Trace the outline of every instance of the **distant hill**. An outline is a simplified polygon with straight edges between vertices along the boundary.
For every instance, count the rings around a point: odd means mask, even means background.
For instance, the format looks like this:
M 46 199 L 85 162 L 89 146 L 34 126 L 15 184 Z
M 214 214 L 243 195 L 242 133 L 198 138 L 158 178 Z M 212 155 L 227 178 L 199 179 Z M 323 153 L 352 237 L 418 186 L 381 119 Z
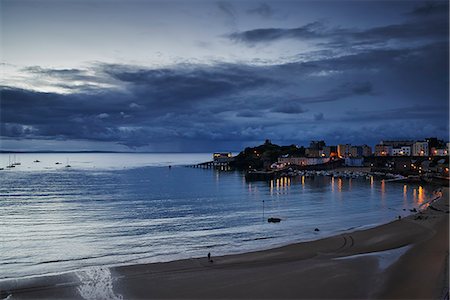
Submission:
M 54 151 L 50 150 L 34 151 L 13 151 L 7 150 L 9 151 L 4 150 L 0 150 L 0 153 L 132 153 L 130 152 L 126 152 L 108 151 Z
M 254 147 L 248 147 L 246 148 L 236 156 L 234 161 L 230 165 L 235 168 L 242 170 L 267 168 L 269 166 L 273 163 L 277 161 L 278 157 L 283 155 L 298 156 L 303 156 L 305 153 L 305 148 L 300 146 L 300 148 L 295 145 L 284 146 L 280 146 L 272 143 L 268 140 L 264 144 Z

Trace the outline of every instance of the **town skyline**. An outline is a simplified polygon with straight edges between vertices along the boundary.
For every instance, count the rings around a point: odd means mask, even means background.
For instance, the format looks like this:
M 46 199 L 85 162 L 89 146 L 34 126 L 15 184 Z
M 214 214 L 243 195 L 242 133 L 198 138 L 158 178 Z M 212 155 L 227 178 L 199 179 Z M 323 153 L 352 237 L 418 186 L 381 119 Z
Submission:
M 320 1 L 169 1 L 16 1 L 2 0 L 1 5 L 2 35 L 1 56 L 2 76 L 0 84 L 0 151 L 46 151 L 191 152 L 237 151 L 270 139 L 273 143 L 307 145 L 312 140 L 323 139 L 333 145 L 349 143 L 375 145 L 381 140 L 416 140 L 426 137 L 435 137 L 448 141 L 449 131 L 448 74 L 448 1 Z

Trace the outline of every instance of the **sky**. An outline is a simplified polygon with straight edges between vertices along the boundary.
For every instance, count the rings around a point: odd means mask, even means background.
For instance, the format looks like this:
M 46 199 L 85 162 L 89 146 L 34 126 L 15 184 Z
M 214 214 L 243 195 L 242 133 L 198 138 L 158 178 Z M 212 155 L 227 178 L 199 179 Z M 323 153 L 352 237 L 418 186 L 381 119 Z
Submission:
M 40 150 L 178 152 L 239 151 L 245 147 L 257 145 L 268 139 L 280 145 L 308 145 L 311 140 L 325 140 L 329 146 L 344 143 L 373 145 L 384 139 L 402 139 L 417 140 L 432 136 L 449 140 L 449 1 L 193 1 L 36 0 L 0 0 L 1 33 L 0 46 L 0 150 L 36 151 Z

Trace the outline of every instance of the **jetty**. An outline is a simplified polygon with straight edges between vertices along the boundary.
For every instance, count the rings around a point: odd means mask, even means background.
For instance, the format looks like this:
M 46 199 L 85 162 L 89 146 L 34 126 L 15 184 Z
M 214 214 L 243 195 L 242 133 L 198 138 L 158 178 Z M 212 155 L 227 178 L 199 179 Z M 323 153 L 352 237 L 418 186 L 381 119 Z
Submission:
M 231 164 L 235 159 L 232 154 L 231 152 L 215 152 L 213 155 L 213 159 L 214 160 L 201 163 L 191 165 L 187 165 L 187 167 L 196 168 L 210 169 L 231 170 L 230 162 Z
M 205 162 L 191 165 L 187 165 L 186 167 L 194 168 L 211 169 L 219 169 L 230 168 L 230 162 L 223 162 L 211 161 L 207 161 L 209 162 Z

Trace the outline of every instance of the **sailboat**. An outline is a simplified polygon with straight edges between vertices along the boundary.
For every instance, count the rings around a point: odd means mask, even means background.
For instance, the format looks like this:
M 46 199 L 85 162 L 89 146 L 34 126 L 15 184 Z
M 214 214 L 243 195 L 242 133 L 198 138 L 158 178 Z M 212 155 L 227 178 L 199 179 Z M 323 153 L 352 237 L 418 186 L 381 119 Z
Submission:
M 14 160 L 13 165 L 16 166 L 21 165 L 21 163 L 17 161 L 16 160 L 16 155 L 14 155 Z
M 11 157 L 9 154 L 9 161 L 7 166 L 5 167 L 8 168 L 13 168 L 16 166 L 12 163 L 11 162 Z
M 67 163 L 65 167 L 68 168 L 72 166 L 69 164 L 69 160 L 67 157 Z

